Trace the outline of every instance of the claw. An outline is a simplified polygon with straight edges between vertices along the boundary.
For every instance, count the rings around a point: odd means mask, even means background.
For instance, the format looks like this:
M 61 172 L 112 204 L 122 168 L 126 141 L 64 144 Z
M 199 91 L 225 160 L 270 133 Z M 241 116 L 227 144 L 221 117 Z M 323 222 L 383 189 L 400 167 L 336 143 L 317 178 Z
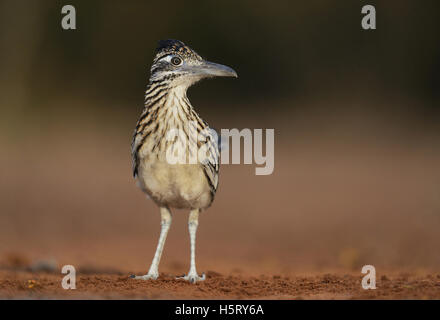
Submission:
M 202 276 L 198 276 L 197 273 L 190 273 L 187 275 L 185 275 L 181 277 L 177 277 L 176 279 L 179 279 L 188 281 L 193 284 L 199 281 L 203 281 L 207 278 L 206 277 L 205 273 L 202 273 Z

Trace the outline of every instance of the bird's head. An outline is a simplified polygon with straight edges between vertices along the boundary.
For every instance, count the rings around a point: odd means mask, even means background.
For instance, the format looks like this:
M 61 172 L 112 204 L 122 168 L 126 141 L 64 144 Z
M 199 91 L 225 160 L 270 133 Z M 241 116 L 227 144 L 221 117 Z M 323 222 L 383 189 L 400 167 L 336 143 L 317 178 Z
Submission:
M 151 68 L 151 76 L 150 81 L 155 81 L 166 80 L 176 86 L 183 86 L 187 88 L 198 81 L 204 78 L 215 77 L 237 77 L 237 73 L 232 68 L 219 64 L 211 62 L 205 60 L 192 49 L 179 40 L 168 39 L 159 41 L 156 55 Z

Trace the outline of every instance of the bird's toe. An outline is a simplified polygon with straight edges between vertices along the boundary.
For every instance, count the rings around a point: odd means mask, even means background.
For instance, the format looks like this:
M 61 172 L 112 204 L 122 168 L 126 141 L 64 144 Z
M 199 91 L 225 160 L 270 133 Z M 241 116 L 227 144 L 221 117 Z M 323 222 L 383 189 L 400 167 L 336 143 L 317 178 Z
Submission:
M 131 275 L 130 274 L 129 278 L 139 280 L 156 280 L 158 278 L 159 274 L 153 273 L 144 275 L 141 276 Z
M 187 281 L 194 284 L 194 283 L 202 281 L 204 281 L 206 278 L 205 274 L 203 272 L 202 276 L 200 276 L 196 273 L 190 273 L 187 275 L 185 275 L 181 277 L 177 277 L 176 279 L 186 280 Z

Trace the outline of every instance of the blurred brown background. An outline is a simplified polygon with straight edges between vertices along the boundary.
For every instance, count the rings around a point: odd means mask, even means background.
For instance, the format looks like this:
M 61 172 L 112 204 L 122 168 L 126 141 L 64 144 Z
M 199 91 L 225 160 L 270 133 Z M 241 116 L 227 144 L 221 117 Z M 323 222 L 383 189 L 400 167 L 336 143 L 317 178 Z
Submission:
M 345 269 L 358 270 L 364 264 L 397 269 L 438 269 L 440 265 L 440 131 L 439 121 L 440 79 L 439 4 L 435 1 L 245 1 L 236 2 L 138 1 L 24 1 L 0 0 L 0 262 L 6 264 L 18 257 L 31 260 L 54 259 L 59 263 L 137 272 L 146 271 L 151 261 L 159 234 L 158 208 L 137 189 L 131 175 L 130 145 L 132 132 L 143 105 L 143 97 L 156 44 L 159 39 L 174 38 L 184 41 L 209 60 L 229 65 L 239 73 L 239 79 L 218 79 L 203 82 L 189 90 L 189 97 L 201 116 L 216 128 L 275 128 L 275 172 L 269 176 L 255 176 L 254 165 L 224 165 L 221 169 L 220 186 L 214 205 L 201 217 L 197 248 L 198 269 L 252 273 Z M 189 263 L 189 244 L 186 212 L 176 212 L 164 253 L 161 270 L 184 274 Z M 378 30 L 361 30 L 361 7 L 366 4 L 376 5 Z M 64 31 L 61 27 L 61 7 L 66 4 L 75 5 L 77 12 L 77 30 Z

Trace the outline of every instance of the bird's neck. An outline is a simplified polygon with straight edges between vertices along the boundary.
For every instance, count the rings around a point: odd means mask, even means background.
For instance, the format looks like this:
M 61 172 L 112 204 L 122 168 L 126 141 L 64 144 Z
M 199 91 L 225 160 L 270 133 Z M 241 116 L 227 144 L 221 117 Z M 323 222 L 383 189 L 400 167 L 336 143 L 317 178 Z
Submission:
M 146 90 L 145 95 L 145 110 L 157 109 L 180 108 L 185 109 L 185 111 L 189 111 L 194 110 L 187 96 L 187 91 L 188 87 L 184 85 L 175 85 L 167 83 L 151 81 Z
M 165 126 L 169 128 L 180 128 L 187 125 L 189 121 L 199 122 L 202 127 L 206 127 L 207 125 L 199 116 L 192 106 L 187 96 L 187 86 L 181 85 L 166 85 L 162 82 L 150 81 L 145 94 L 145 106 L 138 122 L 137 130 L 142 129 L 148 125 L 151 121 L 154 122 L 158 121 L 160 127 Z

